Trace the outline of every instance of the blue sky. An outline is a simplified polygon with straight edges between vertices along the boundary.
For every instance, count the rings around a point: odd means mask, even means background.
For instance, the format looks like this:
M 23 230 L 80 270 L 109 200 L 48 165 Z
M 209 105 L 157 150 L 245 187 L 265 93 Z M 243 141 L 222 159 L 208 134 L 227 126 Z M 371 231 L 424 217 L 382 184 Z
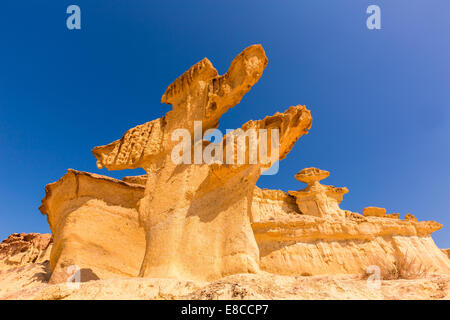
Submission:
M 116 1 L 112 0 L 30 1 L 3 0 L 0 5 L 0 204 L 0 239 L 14 232 L 49 232 L 46 220 L 38 211 L 45 185 L 59 179 L 70 168 L 118 177 L 133 174 L 142 174 L 142 170 L 113 171 L 97 170 L 91 148 L 117 140 L 129 128 L 164 115 L 171 106 L 160 104 L 161 95 L 174 79 L 203 57 L 208 57 L 221 74 L 225 72 L 234 56 L 250 44 L 261 43 L 265 49 L 270 62 L 261 79 L 237 106 L 222 118 L 220 128 L 237 128 L 250 119 L 259 119 L 298 104 L 305 104 L 312 112 L 313 124 L 309 134 L 301 138 L 286 159 L 282 161 L 278 175 L 261 177 L 259 187 L 295 190 L 305 187 L 292 176 L 303 168 L 313 166 L 331 171 L 331 176 L 323 183 L 350 188 L 340 207 L 357 212 L 366 206 L 386 207 L 389 212 L 412 213 L 422 220 L 437 220 L 445 227 L 432 235 L 440 247 L 450 248 L 450 147 L 450 34 L 450 2 L 446 0 L 402 0 L 232 1 Z M 82 30 L 66 29 L 66 7 L 72 4 L 80 5 L 82 15 Z M 380 5 L 382 30 L 366 29 L 366 8 L 372 4 Z

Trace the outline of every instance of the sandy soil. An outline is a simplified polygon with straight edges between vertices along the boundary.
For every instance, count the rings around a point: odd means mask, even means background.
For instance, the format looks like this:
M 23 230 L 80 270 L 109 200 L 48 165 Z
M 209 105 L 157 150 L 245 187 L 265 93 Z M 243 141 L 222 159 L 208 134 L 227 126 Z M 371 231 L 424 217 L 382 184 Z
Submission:
M 380 289 L 372 289 L 367 286 L 367 282 L 357 275 L 327 276 L 282 276 L 265 273 L 257 274 L 241 274 L 229 276 L 213 282 L 182 281 L 171 279 L 137 278 L 125 278 L 91 281 L 80 284 L 79 288 L 64 284 L 52 285 L 47 283 L 50 273 L 47 262 L 16 267 L 0 265 L 0 299 L 175 299 L 450 299 L 450 275 L 429 275 L 425 278 L 412 280 L 397 280 L 381 281 Z

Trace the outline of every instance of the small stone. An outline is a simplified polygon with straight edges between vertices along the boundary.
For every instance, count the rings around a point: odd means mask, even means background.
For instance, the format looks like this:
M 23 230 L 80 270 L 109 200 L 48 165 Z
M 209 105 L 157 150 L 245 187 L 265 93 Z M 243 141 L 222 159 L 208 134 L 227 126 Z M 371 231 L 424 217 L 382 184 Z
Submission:
M 405 216 L 405 220 L 411 221 L 415 221 L 417 222 L 418 220 L 415 216 L 409 213 L 408 212 Z

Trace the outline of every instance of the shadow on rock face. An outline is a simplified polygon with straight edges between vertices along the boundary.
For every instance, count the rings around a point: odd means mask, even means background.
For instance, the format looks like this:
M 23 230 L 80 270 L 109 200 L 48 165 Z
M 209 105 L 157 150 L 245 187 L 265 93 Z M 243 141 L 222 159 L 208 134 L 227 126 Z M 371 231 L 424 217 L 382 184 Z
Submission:
M 32 280 L 40 282 L 45 282 L 46 284 L 49 280 L 51 275 L 51 270 L 49 265 L 49 261 L 48 260 L 42 263 L 41 262 L 42 268 L 42 272 L 38 272 L 33 275 Z
M 80 282 L 87 282 L 93 280 L 97 280 L 101 279 L 92 271 L 93 270 L 88 268 L 84 268 L 80 270 Z
M 49 278 L 48 282 L 53 284 L 58 283 L 66 283 L 87 282 L 93 280 L 100 280 L 100 278 L 94 273 L 92 269 L 88 268 L 82 268 L 75 271 L 78 272 L 74 274 L 75 270 L 71 270 L 62 271 L 60 270 L 53 272 Z

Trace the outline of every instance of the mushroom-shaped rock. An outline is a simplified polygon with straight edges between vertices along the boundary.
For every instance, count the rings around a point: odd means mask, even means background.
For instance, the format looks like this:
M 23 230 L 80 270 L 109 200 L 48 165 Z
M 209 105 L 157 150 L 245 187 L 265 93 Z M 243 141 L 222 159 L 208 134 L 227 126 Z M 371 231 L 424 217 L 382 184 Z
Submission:
M 330 173 L 327 171 L 311 167 L 313 168 L 306 168 L 297 173 L 295 176 L 296 179 L 307 184 L 311 184 L 317 181 L 320 181 L 328 177 Z
M 329 177 L 329 172 L 327 171 L 316 168 L 306 168 L 296 174 L 295 178 L 300 181 L 308 184 L 306 188 L 298 191 L 289 191 L 289 194 L 296 198 L 296 202 L 300 210 L 303 214 L 321 217 L 327 217 L 341 219 L 345 219 L 345 211 L 339 208 L 339 204 L 343 199 L 344 194 L 348 193 L 348 189 L 344 187 L 342 188 L 337 188 L 333 186 L 322 185 L 319 181 Z

